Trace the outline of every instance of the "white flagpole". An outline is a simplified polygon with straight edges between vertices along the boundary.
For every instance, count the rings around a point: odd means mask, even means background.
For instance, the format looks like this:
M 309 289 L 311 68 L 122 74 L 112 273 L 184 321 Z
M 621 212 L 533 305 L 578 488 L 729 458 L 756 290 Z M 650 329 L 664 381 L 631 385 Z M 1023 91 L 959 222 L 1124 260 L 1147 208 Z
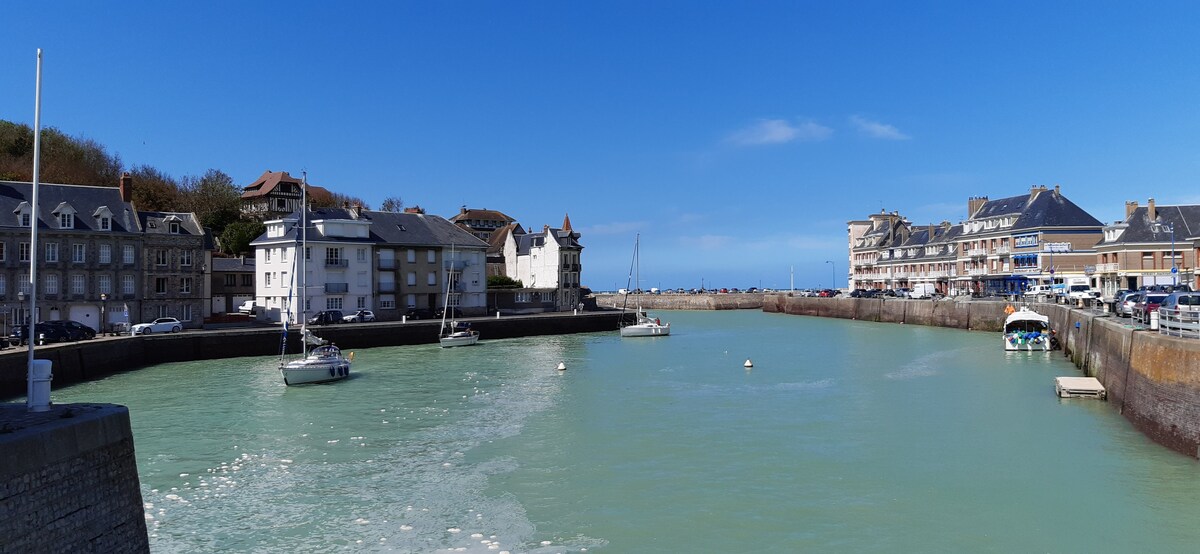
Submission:
M 38 241 L 37 243 L 38 231 L 39 207 L 38 198 L 40 171 L 40 125 L 42 62 L 42 51 L 39 47 L 37 51 L 37 64 L 35 94 L 34 140 L 32 184 L 32 214 L 30 219 L 31 229 L 30 256 L 30 298 L 28 324 L 25 336 L 28 345 L 27 408 L 31 411 L 43 411 L 49 407 L 35 403 L 35 366 L 34 362 L 36 337 L 35 332 L 36 314 Z

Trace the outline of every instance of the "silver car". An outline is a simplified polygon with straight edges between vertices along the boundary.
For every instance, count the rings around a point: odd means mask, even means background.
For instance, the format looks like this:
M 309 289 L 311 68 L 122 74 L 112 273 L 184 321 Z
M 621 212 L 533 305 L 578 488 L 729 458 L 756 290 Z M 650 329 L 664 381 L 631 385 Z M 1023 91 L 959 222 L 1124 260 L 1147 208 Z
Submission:
M 1133 311 L 1133 307 L 1140 298 L 1139 295 L 1144 295 L 1144 292 L 1136 291 L 1130 291 L 1122 295 L 1114 304 L 1116 316 L 1125 317 L 1132 317 Z

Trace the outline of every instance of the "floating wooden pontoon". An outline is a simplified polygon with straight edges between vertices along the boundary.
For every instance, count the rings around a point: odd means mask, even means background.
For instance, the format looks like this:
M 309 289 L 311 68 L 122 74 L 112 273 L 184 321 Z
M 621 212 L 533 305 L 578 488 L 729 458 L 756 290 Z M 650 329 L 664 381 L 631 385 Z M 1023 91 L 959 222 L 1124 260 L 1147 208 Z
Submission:
M 1106 399 L 1107 394 L 1105 389 L 1101 383 L 1095 378 L 1089 377 L 1055 377 L 1055 387 L 1057 395 L 1062 398 L 1081 397 L 1088 397 L 1102 399 Z

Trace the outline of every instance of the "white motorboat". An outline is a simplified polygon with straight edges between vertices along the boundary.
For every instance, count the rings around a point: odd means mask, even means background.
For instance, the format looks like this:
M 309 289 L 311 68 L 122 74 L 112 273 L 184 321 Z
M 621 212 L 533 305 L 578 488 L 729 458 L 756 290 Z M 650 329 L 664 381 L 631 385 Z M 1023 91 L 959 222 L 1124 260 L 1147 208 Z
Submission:
M 628 291 L 626 295 L 625 302 L 622 307 L 622 314 L 620 332 L 621 337 L 668 336 L 670 333 L 670 323 L 663 324 L 659 318 L 651 318 L 642 308 L 641 304 L 640 287 L 635 290 L 637 306 L 635 322 L 630 324 L 624 323 L 624 307 L 628 302 Z M 631 266 L 630 279 L 636 279 L 640 284 L 640 262 L 639 258 L 640 234 L 635 237 L 634 257 Z
M 1022 306 L 1020 309 L 1012 312 L 1006 319 L 1003 332 L 1004 347 L 1006 351 L 1050 351 L 1057 339 L 1050 328 L 1048 317 Z
M 279 369 L 286 385 L 321 383 L 344 379 L 349 376 L 353 355 L 344 356 L 338 347 L 312 334 L 307 328 L 307 320 L 302 311 L 306 303 L 306 277 L 305 256 L 299 254 L 306 251 L 307 225 L 306 172 L 302 181 L 302 198 L 299 222 L 299 247 L 294 258 L 300 265 L 300 271 L 292 273 L 298 276 L 300 293 L 297 314 L 301 321 L 303 357 L 287 361 L 286 356 L 288 321 L 292 310 L 289 305 L 284 311 L 283 334 Z
M 452 278 L 454 275 L 452 261 L 447 265 L 446 276 L 446 289 L 442 314 L 442 320 L 439 332 L 439 343 L 441 347 L 446 348 L 461 346 L 467 346 L 476 344 L 479 338 L 479 332 L 471 329 L 469 323 L 459 323 L 452 320 L 448 328 L 446 318 L 450 309 L 449 302 Z M 451 258 L 454 254 L 454 246 L 452 243 Z

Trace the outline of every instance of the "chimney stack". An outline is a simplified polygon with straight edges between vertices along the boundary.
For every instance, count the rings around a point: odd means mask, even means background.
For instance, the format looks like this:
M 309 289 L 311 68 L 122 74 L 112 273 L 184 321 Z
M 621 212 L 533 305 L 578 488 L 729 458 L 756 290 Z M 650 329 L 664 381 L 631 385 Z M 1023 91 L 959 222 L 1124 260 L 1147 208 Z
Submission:
M 1156 221 L 1157 217 L 1155 202 L 1154 198 L 1149 198 L 1147 206 L 1147 216 L 1151 222 Z
M 1060 186 L 1061 185 L 1056 184 L 1054 187 L 1054 192 L 1056 196 L 1057 196 L 1061 195 Z
M 968 212 L 967 217 L 970 218 L 974 216 L 976 212 L 984 206 L 988 201 L 988 196 L 983 196 L 981 197 L 969 197 L 968 204 Z
M 119 183 L 119 189 L 121 198 L 123 202 L 132 202 L 132 178 L 129 172 L 124 172 L 120 178 Z
M 1138 207 L 1138 203 L 1135 201 L 1127 201 L 1125 204 L 1125 220 L 1128 220 L 1136 210 Z

